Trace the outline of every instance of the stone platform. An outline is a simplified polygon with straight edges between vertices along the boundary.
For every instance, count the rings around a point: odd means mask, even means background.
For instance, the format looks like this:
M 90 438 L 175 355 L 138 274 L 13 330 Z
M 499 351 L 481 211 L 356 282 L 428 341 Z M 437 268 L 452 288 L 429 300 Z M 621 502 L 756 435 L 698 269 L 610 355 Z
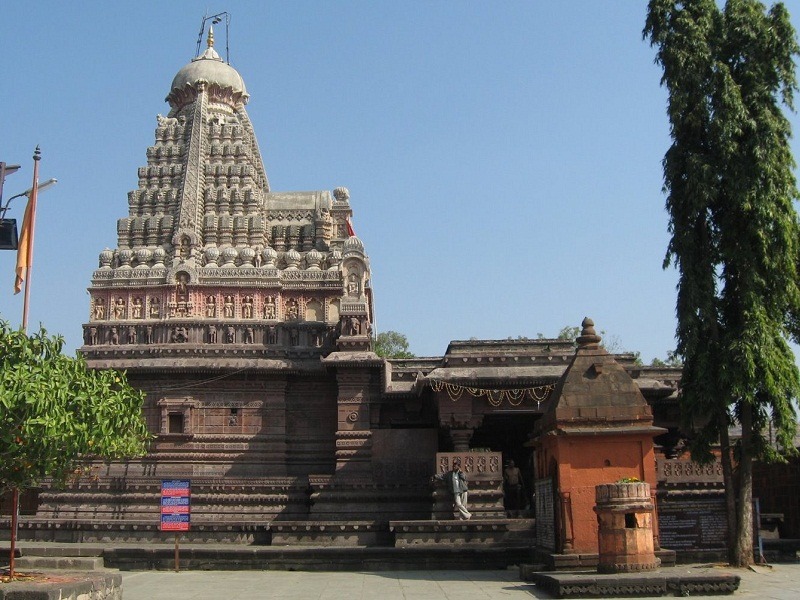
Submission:
M 740 577 L 729 572 L 712 569 L 695 570 L 680 568 L 668 568 L 637 574 L 599 574 L 595 572 L 575 572 L 563 573 L 541 572 L 531 565 L 521 565 L 520 576 L 522 580 L 532 582 L 557 598 L 609 598 L 655 596 L 725 595 L 734 593 L 739 587 Z
M 122 600 L 122 578 L 120 574 L 97 573 L 75 573 L 61 572 L 56 574 L 49 574 L 44 581 L 18 581 L 0 584 L 0 600 L 22 599 L 27 600 Z

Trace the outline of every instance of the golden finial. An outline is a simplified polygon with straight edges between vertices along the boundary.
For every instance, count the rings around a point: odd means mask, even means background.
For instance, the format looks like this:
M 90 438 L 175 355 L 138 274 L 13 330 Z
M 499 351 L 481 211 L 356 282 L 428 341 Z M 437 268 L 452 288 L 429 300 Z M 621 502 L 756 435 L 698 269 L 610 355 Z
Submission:
M 214 42 L 213 25 L 209 25 L 209 29 L 207 41 L 208 48 L 213 48 L 214 44 Z

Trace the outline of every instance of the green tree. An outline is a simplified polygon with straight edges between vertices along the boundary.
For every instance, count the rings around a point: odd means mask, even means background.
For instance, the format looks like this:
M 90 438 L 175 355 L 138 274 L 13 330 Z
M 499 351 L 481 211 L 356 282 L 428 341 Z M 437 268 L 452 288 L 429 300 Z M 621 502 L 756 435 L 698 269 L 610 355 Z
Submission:
M 128 384 L 124 374 L 108 370 L 89 370 L 82 358 L 69 357 L 62 354 L 63 340 L 60 336 L 49 337 L 43 329 L 30 337 L 20 330 L 12 330 L 6 322 L 0 322 L 0 493 L 12 492 L 13 510 L 16 515 L 19 491 L 35 486 L 44 478 L 51 478 L 58 485 L 81 473 L 87 458 L 114 459 L 144 455 L 149 437 L 142 413 L 143 395 Z M 14 531 L 12 532 L 10 571 L 13 578 Z
M 798 268 L 800 229 L 793 203 L 798 197 L 789 142 L 791 126 L 782 111 L 782 104 L 791 109 L 796 83 L 794 59 L 799 49 L 786 7 L 779 3 L 768 9 L 757 0 L 729 0 L 721 10 L 714 0 L 650 0 L 644 34 L 657 49 L 657 61 L 663 68 L 662 84 L 667 88 L 672 143 L 662 163 L 671 237 L 664 266 L 675 265 L 679 272 L 677 303 L 677 353 L 683 362 L 681 409 L 694 432 L 690 447 L 695 458 L 709 460 L 712 445 L 720 442 L 725 482 L 732 564 L 743 566 L 752 563 L 752 460 L 777 458 L 764 435 L 770 420 L 781 447 L 791 452 L 796 423 L 793 402 L 800 393 L 800 378 L 787 339 L 797 338 L 796 317 L 800 312 Z M 738 422 L 742 436 L 733 448 L 727 431 Z
M 373 345 L 375 353 L 379 356 L 389 358 L 413 358 L 416 356 L 409 351 L 409 343 L 406 336 L 400 333 L 393 331 L 387 331 L 378 334 L 373 340 Z

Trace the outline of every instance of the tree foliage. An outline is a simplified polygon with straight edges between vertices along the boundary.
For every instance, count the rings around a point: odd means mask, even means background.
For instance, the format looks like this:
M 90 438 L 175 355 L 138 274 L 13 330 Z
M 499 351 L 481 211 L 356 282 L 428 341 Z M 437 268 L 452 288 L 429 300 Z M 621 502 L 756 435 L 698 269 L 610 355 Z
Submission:
M 386 331 L 378 334 L 373 340 L 373 344 L 374 352 L 379 356 L 387 358 L 413 358 L 416 356 L 409 351 L 409 343 L 406 336 L 400 333 L 393 331 Z
M 28 488 L 47 477 L 62 483 L 79 471 L 86 457 L 109 459 L 137 456 L 145 453 L 148 434 L 142 413 L 143 395 L 128 384 L 124 374 L 108 370 L 89 370 L 81 357 L 75 358 L 62 355 L 63 337 L 49 337 L 43 329 L 31 336 L 11 329 L 7 323 L 0 321 L 0 491 Z
M 800 377 L 787 339 L 797 334 L 797 317 L 800 313 L 798 278 L 800 229 L 793 203 L 798 197 L 789 142 L 791 126 L 781 110 L 783 105 L 791 109 L 796 83 L 794 59 L 799 47 L 785 7 L 779 3 L 768 9 L 758 0 L 729 0 L 721 10 L 714 0 L 650 0 L 644 34 L 657 49 L 657 61 L 663 68 L 662 84 L 666 87 L 672 142 L 663 162 L 671 238 L 663 266 L 675 265 L 679 272 L 677 304 L 677 355 L 683 360 L 682 411 L 695 433 L 691 443 L 694 458 L 709 458 L 711 446 L 721 439 L 724 459 L 728 456 L 728 428 L 736 422 L 743 428 L 736 450 L 739 488 L 735 563 L 746 564 L 752 560 L 750 535 L 751 467 L 753 458 L 774 458 L 764 434 L 770 419 L 781 446 L 790 451 L 796 423 L 792 402 L 800 393 Z M 732 488 L 733 477 L 729 475 L 725 488 Z

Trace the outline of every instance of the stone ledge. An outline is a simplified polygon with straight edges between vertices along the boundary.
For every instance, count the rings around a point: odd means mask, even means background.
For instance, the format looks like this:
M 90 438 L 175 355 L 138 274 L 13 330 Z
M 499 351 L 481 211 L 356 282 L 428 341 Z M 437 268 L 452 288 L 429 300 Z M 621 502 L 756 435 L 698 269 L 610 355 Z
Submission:
M 509 541 L 509 522 L 505 520 L 488 520 L 472 519 L 465 520 L 390 521 L 389 528 L 395 534 L 395 547 L 432 546 L 500 546 Z M 517 546 L 520 540 L 516 540 Z
M 324 521 L 273 521 L 266 526 L 271 535 L 271 545 L 276 546 L 371 546 L 378 545 L 386 536 L 385 526 L 381 527 L 379 523 L 372 521 L 350 521 L 346 522 Z
M 0 585 L 0 600 L 122 600 L 122 577 L 118 574 L 91 573 L 74 574 L 61 573 L 51 577 L 46 581 L 41 582 L 31 581 L 17 581 Z
M 618 597 L 663 596 L 725 595 L 734 593 L 739 587 L 740 579 L 738 575 L 705 571 L 697 573 L 688 573 L 684 570 L 675 570 L 665 569 L 647 573 L 605 575 L 594 572 L 572 573 L 544 573 L 535 571 L 539 567 L 528 565 L 520 565 L 520 578 L 524 581 L 533 582 L 557 598 Z

